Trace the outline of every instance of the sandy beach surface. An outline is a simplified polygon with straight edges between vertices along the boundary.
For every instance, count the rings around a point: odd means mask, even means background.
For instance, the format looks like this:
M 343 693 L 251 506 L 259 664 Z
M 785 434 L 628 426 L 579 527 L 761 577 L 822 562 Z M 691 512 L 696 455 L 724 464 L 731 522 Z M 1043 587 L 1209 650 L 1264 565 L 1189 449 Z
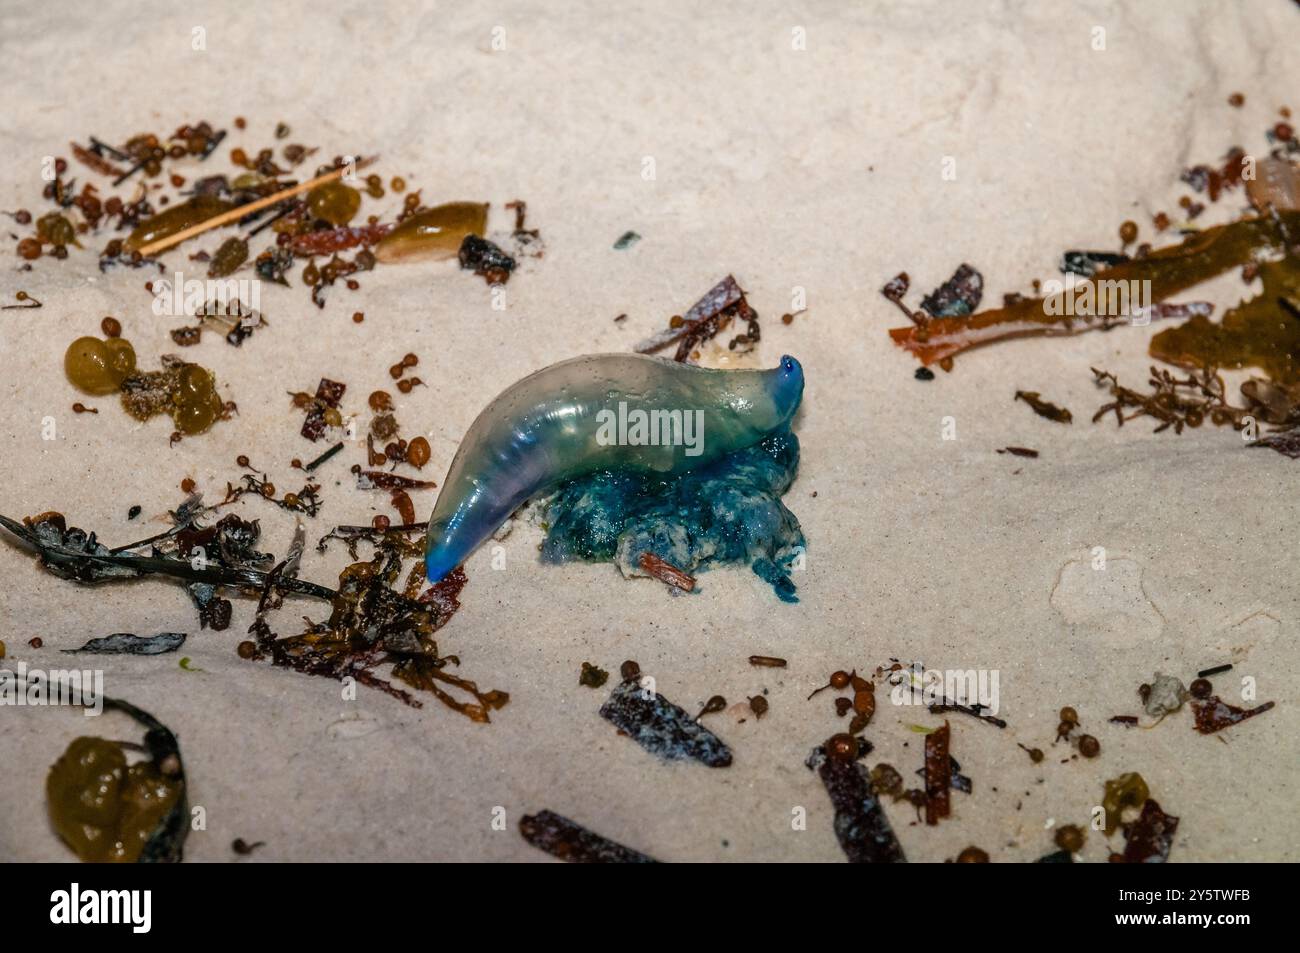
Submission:
M 229 630 L 201 631 L 185 591 L 160 580 L 87 588 L 54 578 L 14 544 L 0 545 L 2 664 L 57 669 L 85 659 L 60 652 L 111 632 L 188 632 L 183 656 L 102 657 L 106 692 L 150 711 L 177 732 L 205 828 L 189 835 L 187 861 L 547 860 L 518 833 L 519 817 L 547 808 L 663 861 L 842 861 L 826 793 L 804 758 L 843 725 L 827 693 L 806 698 L 831 672 L 918 659 L 937 669 L 997 671 L 1005 730 L 952 713 L 952 752 L 975 787 L 938 826 L 925 826 L 906 803 L 886 807 L 909 861 L 941 861 L 977 844 L 996 861 L 1030 861 L 1051 851 L 1054 825 L 1087 823 L 1107 778 L 1137 770 L 1179 825 L 1169 860 L 1300 860 L 1296 754 L 1300 544 L 1292 516 L 1298 462 L 1246 445 L 1229 427 L 1152 435 L 1150 421 L 1089 423 L 1102 402 L 1090 365 L 1144 382 L 1150 328 L 1003 344 L 963 356 L 929 383 L 885 333 L 905 320 L 878 291 L 899 270 L 910 273 L 915 298 L 970 261 L 986 278 L 986 303 L 1052 276 L 1064 248 L 1118 248 L 1117 225 L 1177 207 L 1181 168 L 1218 159 L 1234 143 L 1252 150 L 1300 86 L 1300 9 L 1290 2 L 709 4 L 308 4 L 24 3 L 0 1 L 0 208 L 41 210 L 42 161 L 93 135 L 112 142 L 205 119 L 230 133 L 211 171 L 195 162 L 189 176 L 229 171 L 228 148 L 271 145 L 278 121 L 321 154 L 378 154 L 384 179 L 400 174 L 430 202 L 490 201 L 490 231 L 510 233 L 509 200 L 524 199 L 546 254 L 523 262 L 499 311 L 486 284 L 448 262 L 379 268 L 317 310 L 298 280 L 261 292 L 267 327 L 237 349 L 211 334 L 185 356 L 212 368 L 239 417 L 169 448 L 169 421 L 135 422 L 110 399 L 77 395 L 60 370 L 67 343 L 116 315 L 145 367 L 176 350 L 138 271 L 95 267 L 107 234 L 24 273 L 11 240 L 0 245 L 0 298 L 25 290 L 45 307 L 0 312 L 0 513 L 16 518 L 54 509 L 114 546 L 163 530 L 186 477 L 215 502 L 244 453 L 279 486 L 300 482 L 289 460 L 316 456 L 286 395 L 328 377 L 349 385 L 342 410 L 368 422 L 365 398 L 410 351 L 427 386 L 394 396 L 405 436 L 427 435 L 438 482 L 475 414 L 508 384 L 549 363 L 584 353 L 627 351 L 732 273 L 764 321 L 754 366 L 795 354 L 807 373 L 800 475 L 786 499 L 810 542 L 797 605 L 786 605 L 743 566 L 706 573 L 692 597 L 601 565 L 539 565 L 540 528 L 520 522 L 503 542 L 504 569 L 483 549 L 469 559 L 462 608 L 437 639 L 465 676 L 512 696 L 489 724 L 475 724 L 430 699 L 419 711 L 366 687 L 346 701 L 337 683 L 238 658 L 255 602 L 238 598 Z M 92 720 L 64 708 L 0 708 L 0 859 L 73 860 L 47 821 L 44 775 L 74 736 L 138 737 L 120 714 Z M 728 769 L 658 761 L 596 715 L 607 693 L 577 684 L 584 660 L 614 672 L 634 658 L 666 697 L 693 712 L 715 693 L 735 703 L 766 692 L 767 716 L 705 718 L 735 754 Z M 1195 733 L 1187 709 L 1147 731 L 1107 723 L 1140 710 L 1136 687 L 1158 671 L 1182 677 L 1228 662 L 1215 688 L 1238 705 L 1244 677 L 1275 710 L 1212 737 Z M 332 586 L 349 556 L 313 547 L 328 528 L 392 514 L 386 494 L 358 491 L 347 468 L 366 459 L 358 442 L 320 470 L 324 510 L 308 524 L 302 577 Z M 867 765 L 888 761 L 913 785 L 932 714 L 879 697 Z M 251 498 L 230 510 L 261 521 L 263 550 L 286 551 L 294 518 Z M 1102 750 L 1090 761 L 1054 739 L 1060 707 L 1071 704 Z M 1037 391 L 1074 412 L 1070 427 L 1034 416 L 1014 392 Z M 1233 274 L 1183 297 L 1232 305 L 1243 287 Z M 285 634 L 323 605 L 294 598 L 274 617 Z M 218 245 L 223 232 L 163 255 L 169 270 Z M 1091 832 L 1079 859 L 1102 862 L 1123 840 Z M 1245 202 L 1239 193 L 1210 208 L 1202 222 L 1229 220 Z M 401 205 L 392 192 L 366 208 L 389 219 Z M 751 668 L 751 654 L 785 657 L 786 669 Z M 251 858 L 235 858 L 232 839 L 266 842 Z M 1009 444 L 1039 450 L 1037 460 L 997 454 Z M 423 520 L 437 491 L 412 493 Z M 628 229 L 643 237 L 622 251 L 612 245 Z M 71 413 L 75 400 L 99 404 L 98 415 Z M 780 322 L 802 291 L 807 312 Z M 1047 752 L 1034 765 L 1017 744 Z

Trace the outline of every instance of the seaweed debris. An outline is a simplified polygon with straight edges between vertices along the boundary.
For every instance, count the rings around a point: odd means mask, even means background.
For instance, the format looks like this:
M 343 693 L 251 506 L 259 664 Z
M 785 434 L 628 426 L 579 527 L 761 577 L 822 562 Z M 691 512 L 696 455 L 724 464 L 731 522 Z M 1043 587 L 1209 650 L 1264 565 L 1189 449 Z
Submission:
M 420 544 L 397 532 L 376 535 L 374 559 L 351 564 L 341 572 L 337 590 L 299 579 L 295 573 L 305 537 L 300 526 L 284 560 L 254 551 L 260 528 L 231 514 L 207 528 L 195 522 L 204 510 L 195 496 L 173 514 L 177 525 L 158 536 L 112 550 L 100 543 L 94 533 L 68 527 L 61 513 L 45 513 L 20 523 L 0 515 L 0 525 L 35 551 L 44 569 L 61 578 L 91 585 L 159 574 L 185 583 L 202 611 L 216 599 L 215 586 L 260 598 L 256 617 L 250 631 L 256 639 L 239 645 L 240 657 L 251 660 L 270 659 L 273 664 L 307 674 L 346 679 L 384 691 L 415 708 L 423 705 L 414 695 L 375 674 L 375 667 L 392 663 L 391 677 L 418 691 L 429 692 L 446 705 L 476 722 L 490 722 L 490 713 L 509 703 L 508 693 L 482 690 L 472 681 L 443 670 L 460 659 L 441 655 L 433 637 L 459 607 L 458 595 L 467 580 L 461 569 L 421 593 L 425 581 Z M 302 634 L 280 638 L 271 628 L 267 619 L 289 593 L 329 600 L 332 612 L 324 623 L 309 622 Z M 404 557 L 416 560 L 402 588 L 396 588 Z M 448 686 L 470 696 L 466 702 L 449 692 Z M 150 556 L 129 551 L 149 545 Z
M 732 753 L 723 741 L 680 708 L 655 691 L 649 681 L 643 684 L 639 669 L 634 677 L 626 678 L 617 685 L 599 711 L 600 715 L 646 750 L 666 760 L 694 760 L 711 767 L 728 767 L 732 762 Z
M 1067 424 L 1072 423 L 1072 415 L 1070 411 L 1040 397 L 1039 393 L 1017 390 L 1014 399 L 1018 401 L 1023 401 L 1029 405 L 1037 415 L 1058 423 Z
M 543 810 L 534 815 L 526 815 L 518 822 L 521 835 L 531 845 L 561 860 L 572 863 L 658 863 L 654 858 L 606 838 L 554 812 Z
M 117 633 L 104 637 L 91 639 L 78 649 L 67 649 L 62 651 L 69 654 L 108 654 L 153 655 L 168 653 L 179 649 L 184 643 L 187 637 L 185 633 L 160 633 L 153 636 L 143 637 L 128 633 Z
M 1111 266 L 1072 286 L 1041 297 L 1012 299 L 1002 307 L 967 315 L 915 319 L 912 326 L 889 330 L 892 340 L 928 366 L 971 349 L 998 341 L 1029 336 L 1075 334 L 1090 330 L 1108 329 L 1144 315 L 1150 319 L 1188 317 L 1187 308 L 1166 309 L 1159 307 L 1169 297 L 1233 268 L 1243 267 L 1265 256 L 1285 253 L 1287 246 L 1300 232 L 1300 212 L 1288 211 L 1241 220 L 1201 231 L 1176 244 Z M 1149 310 L 1113 306 L 1111 289 L 1127 288 L 1132 281 L 1149 290 Z M 1242 346 L 1235 340 L 1202 333 L 1202 322 L 1209 324 L 1203 307 L 1191 310 L 1192 333 L 1203 338 L 1215 349 L 1239 354 Z M 1293 284 L 1294 258 L 1272 263 L 1274 284 Z M 1182 333 L 1157 345 L 1158 335 L 1152 342 L 1152 356 L 1162 356 L 1156 350 L 1177 353 L 1190 335 Z M 1266 303 L 1251 309 L 1242 322 L 1254 326 L 1255 312 L 1278 305 L 1265 294 Z M 886 286 L 886 297 L 901 293 L 893 282 Z M 1180 356 L 1190 357 L 1190 349 L 1184 348 Z M 1281 356 L 1273 353 L 1272 360 L 1281 362 Z
M 733 276 L 727 275 L 688 310 L 685 315 L 674 315 L 667 328 L 635 345 L 636 352 L 648 354 L 657 352 L 674 343 L 678 344 L 673 360 L 684 362 L 698 358 L 698 346 L 730 327 L 733 321 L 746 323 L 746 331 L 729 342 L 729 349 L 734 351 L 738 348 L 749 349 L 760 340 L 761 333 L 757 312 L 750 307 L 743 292 Z
M 926 735 L 924 752 L 925 804 L 925 823 L 930 826 L 936 825 L 941 818 L 947 817 L 951 814 L 950 793 L 952 782 L 952 760 L 949 754 L 950 729 L 946 720 L 942 726 Z
M 854 757 L 847 758 L 834 756 L 825 745 L 814 748 L 805 764 L 821 779 L 835 811 L 833 826 L 838 841 L 850 863 L 900 863 L 906 860 L 901 845 L 893 831 L 866 768 Z
M 1112 854 L 1111 861 L 1127 863 L 1166 863 L 1179 823 L 1179 818 L 1166 814 L 1154 798 L 1146 798 L 1138 819 L 1122 826 L 1126 845 L 1122 854 Z
M 1215 695 L 1208 698 L 1194 700 L 1191 704 L 1194 717 L 1194 724 L 1197 731 L 1203 734 L 1211 734 L 1240 723 L 1245 720 L 1268 711 L 1275 707 L 1275 703 L 1271 701 L 1262 704 L 1252 709 L 1244 709 L 1228 704 Z

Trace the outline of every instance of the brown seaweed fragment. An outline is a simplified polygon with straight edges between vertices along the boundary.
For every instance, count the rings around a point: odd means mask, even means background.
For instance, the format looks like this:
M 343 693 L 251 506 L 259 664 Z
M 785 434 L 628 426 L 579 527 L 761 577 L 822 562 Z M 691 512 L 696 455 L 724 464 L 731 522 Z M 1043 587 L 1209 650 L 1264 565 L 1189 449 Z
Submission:
M 239 487 L 227 482 L 226 494 L 220 505 L 227 505 L 246 495 L 264 498 L 281 509 L 292 512 L 300 512 L 310 517 L 317 515 L 322 504 L 319 494 L 320 485 L 307 482 L 297 492 L 286 492 L 282 498 L 275 498 L 275 485 L 267 481 L 264 475 L 260 478 L 253 474 L 243 474 Z
M 1217 201 L 1223 192 L 1234 188 L 1241 184 L 1247 169 L 1252 167 L 1252 161 L 1241 148 L 1233 146 L 1228 152 L 1220 166 L 1214 167 L 1201 164 L 1185 169 L 1181 174 L 1181 180 L 1198 193 L 1207 193 L 1211 202 Z
M 695 303 L 684 316 L 675 316 L 667 329 L 637 344 L 634 349 L 640 353 L 655 353 L 673 343 L 677 344 L 674 360 L 685 363 L 697 346 L 711 339 L 730 326 L 733 320 L 744 321 L 748 330 L 732 342 L 732 350 L 740 343 L 749 344 L 759 339 L 758 315 L 749 305 L 743 292 L 732 275 L 728 275 Z
M 960 773 L 961 769 L 960 763 L 949 754 L 950 770 L 950 785 L 951 789 L 970 795 L 973 791 L 973 783 L 970 777 Z M 914 774 L 923 777 L 927 774 L 924 767 L 917 770 Z
M 521 835 L 531 845 L 561 860 L 572 863 L 658 863 L 654 858 L 606 838 L 554 812 L 543 810 L 534 815 L 524 815 L 519 823 Z
M 1068 424 L 1072 423 L 1072 415 L 1069 410 L 1041 398 L 1038 392 L 1030 392 L 1018 390 L 1015 394 L 1014 400 L 1021 400 L 1028 404 L 1037 415 L 1059 423 Z
M 1268 711 L 1275 707 L 1275 703 L 1270 701 L 1251 709 L 1244 709 L 1229 704 L 1215 696 L 1204 699 L 1196 699 L 1191 702 L 1196 730 L 1203 734 L 1211 734 Z
M 1069 335 L 1091 330 L 1106 329 L 1131 321 L 1133 314 L 1078 314 L 1067 299 L 1090 294 L 1096 300 L 1111 301 L 1109 290 L 1130 286 L 1129 282 L 1149 282 L 1149 304 L 1156 305 L 1185 289 L 1270 254 L 1283 253 L 1289 240 L 1300 234 L 1300 212 L 1280 212 L 1275 215 L 1241 220 L 1199 232 L 1180 243 L 1113 266 L 1073 286 L 1044 297 L 1016 299 L 1001 308 L 990 309 L 965 317 L 936 318 L 921 325 L 889 330 L 894 343 L 914 354 L 926 366 L 976 347 L 1011 338 L 1047 335 Z M 1148 314 L 1154 319 L 1179 315 L 1153 306 Z
M 592 688 L 600 688 L 605 684 L 609 676 L 608 672 L 589 662 L 583 661 L 578 681 L 580 685 Z
M 1125 848 L 1122 855 L 1116 855 L 1122 863 L 1166 863 L 1178 826 L 1179 818 L 1166 814 L 1155 799 L 1147 798 L 1137 820 L 1124 825 Z
M 926 735 L 924 757 L 925 787 L 925 824 L 935 826 L 941 818 L 947 817 L 951 814 L 950 796 L 952 761 L 949 752 L 950 730 L 947 720 L 943 726 Z
M 1150 393 L 1143 393 L 1121 385 L 1113 373 L 1090 367 L 1098 386 L 1108 386 L 1113 400 L 1099 408 L 1092 418 L 1094 423 L 1109 413 L 1114 413 L 1118 425 L 1141 416 L 1150 416 L 1159 422 L 1154 432 L 1161 432 L 1171 427 L 1180 434 L 1185 427 L 1198 428 L 1207 418 L 1216 425 L 1230 424 L 1240 430 L 1244 425 L 1244 418 L 1251 410 L 1230 405 L 1225 398 L 1226 388 L 1222 376 L 1208 368 L 1179 379 L 1168 371 L 1152 366 L 1148 383 L 1152 389 Z
M 690 717 L 688 713 L 648 687 L 642 687 L 640 678 L 634 677 L 623 681 L 614 689 L 599 711 L 600 715 L 646 750 L 666 760 L 694 760 L 711 767 L 726 767 L 732 763 L 732 753 L 721 739 Z
M 814 748 L 805 764 L 821 779 L 835 811 L 833 824 L 836 837 L 850 863 L 901 863 L 906 861 L 902 847 L 890 824 L 865 766 L 855 759 L 832 757 L 822 745 Z
M 1240 369 L 1247 367 L 1259 368 L 1272 381 L 1284 385 L 1300 383 L 1300 273 L 1300 256 L 1291 255 L 1277 260 L 1258 263 L 1258 274 L 1263 286 L 1260 294 L 1229 309 L 1217 324 L 1200 315 L 1194 316 L 1181 325 L 1163 330 L 1151 339 L 1150 356 L 1182 367 Z M 1300 225 L 1291 234 L 1300 238 Z
M 459 607 L 458 595 L 467 578 L 460 568 L 426 592 L 417 594 L 424 580 L 423 565 L 415 564 L 402 591 L 394 587 L 402 570 L 402 552 L 398 547 L 381 546 L 371 561 L 353 563 L 340 573 L 338 591 L 332 594 L 330 617 L 323 623 L 310 623 L 301 635 L 281 637 L 272 632 L 266 617 L 283 603 L 280 588 L 286 580 L 282 563 L 269 575 L 251 632 L 256 638 L 251 660 L 269 657 L 273 664 L 308 674 L 342 680 L 351 677 L 357 682 L 383 691 L 417 709 L 423 703 L 409 692 L 376 674 L 374 669 L 385 662 L 393 662 L 392 677 L 417 690 L 429 692 L 452 709 L 477 722 L 490 722 L 490 712 L 508 704 L 509 694 L 499 691 L 481 691 L 474 682 L 442 671 L 457 658 L 441 655 L 433 636 Z M 462 701 L 443 688 L 446 684 L 471 696 L 473 701 Z
M 428 480 L 419 480 L 383 471 L 357 470 L 357 488 L 364 490 L 374 489 L 389 490 L 428 489 L 436 488 L 436 482 Z

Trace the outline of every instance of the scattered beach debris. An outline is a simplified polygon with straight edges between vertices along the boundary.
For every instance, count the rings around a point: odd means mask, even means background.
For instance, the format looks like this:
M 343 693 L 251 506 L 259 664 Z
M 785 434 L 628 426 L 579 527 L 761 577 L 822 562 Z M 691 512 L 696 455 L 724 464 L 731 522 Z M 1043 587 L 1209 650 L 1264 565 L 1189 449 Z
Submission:
M 851 863 L 900 863 L 906 860 L 902 847 L 892 829 L 865 767 L 857 759 L 858 752 L 856 744 L 850 749 L 828 743 L 813 749 L 805 765 L 821 779 L 835 811 L 833 824 L 837 840 Z
M 711 767 L 726 767 L 732 763 L 732 753 L 723 741 L 662 695 L 642 685 L 639 668 L 636 677 L 626 678 L 615 687 L 599 711 L 600 715 L 646 750 L 666 760 L 694 760 Z
M 1211 734 L 1273 709 L 1276 705 L 1272 701 L 1264 703 L 1252 709 L 1244 709 L 1228 704 L 1216 696 L 1194 700 L 1191 705 L 1193 711 L 1196 730 L 1203 734 Z
M 609 676 L 608 672 L 588 662 L 583 661 L 578 681 L 580 685 L 592 688 L 600 688 L 605 684 Z
M 1112 861 L 1127 863 L 1166 863 L 1179 823 L 1179 818 L 1166 814 L 1155 799 L 1147 797 L 1144 802 L 1139 816 L 1136 821 L 1123 824 L 1125 847 L 1122 855 L 1112 855 Z
M 962 263 L 948 280 L 922 299 L 921 306 L 928 315 L 935 318 L 968 316 L 976 311 L 982 299 L 983 291 L 983 276 L 969 264 Z
M 950 816 L 951 810 L 949 791 L 952 783 L 952 760 L 949 754 L 950 730 L 947 720 L 943 726 L 925 735 L 924 770 L 926 801 L 925 806 L 925 823 L 930 826 L 936 825 L 940 819 Z
M 658 863 L 654 858 L 610 840 L 550 810 L 543 810 L 535 814 L 522 817 L 519 824 L 521 835 L 531 845 L 561 860 L 572 863 Z
M 676 315 L 670 320 L 668 328 L 636 344 L 635 350 L 645 354 L 655 353 L 674 343 L 678 344 L 673 360 L 684 362 L 695 359 L 697 347 L 731 326 L 732 322 L 745 322 L 747 330 L 729 343 L 729 349 L 734 350 L 743 345 L 746 351 L 760 340 L 758 314 L 749 305 L 743 292 L 733 276 L 728 275 L 689 309 L 685 315 Z
M 1041 398 L 1038 392 L 1018 390 L 1015 394 L 1014 400 L 1026 402 L 1037 415 L 1058 423 L 1068 424 L 1072 423 L 1072 415 L 1069 410 Z
M 187 637 L 185 633 L 160 633 L 154 636 L 144 637 L 128 633 L 116 633 L 105 637 L 91 639 L 78 649 L 64 649 L 65 653 L 152 655 L 162 654 L 174 651 L 183 645 Z

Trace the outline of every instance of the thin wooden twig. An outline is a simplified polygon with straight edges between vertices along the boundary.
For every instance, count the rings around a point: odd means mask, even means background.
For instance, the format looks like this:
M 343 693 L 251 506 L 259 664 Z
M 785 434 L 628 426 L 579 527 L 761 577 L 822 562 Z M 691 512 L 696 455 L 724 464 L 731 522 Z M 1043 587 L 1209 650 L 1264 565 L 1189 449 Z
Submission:
M 342 177 L 349 169 L 344 166 L 262 198 L 226 211 L 173 234 L 156 240 L 138 249 L 142 257 L 149 257 L 204 232 L 243 218 L 252 213 Z M 359 170 L 376 162 L 377 156 L 359 160 L 353 168 Z

